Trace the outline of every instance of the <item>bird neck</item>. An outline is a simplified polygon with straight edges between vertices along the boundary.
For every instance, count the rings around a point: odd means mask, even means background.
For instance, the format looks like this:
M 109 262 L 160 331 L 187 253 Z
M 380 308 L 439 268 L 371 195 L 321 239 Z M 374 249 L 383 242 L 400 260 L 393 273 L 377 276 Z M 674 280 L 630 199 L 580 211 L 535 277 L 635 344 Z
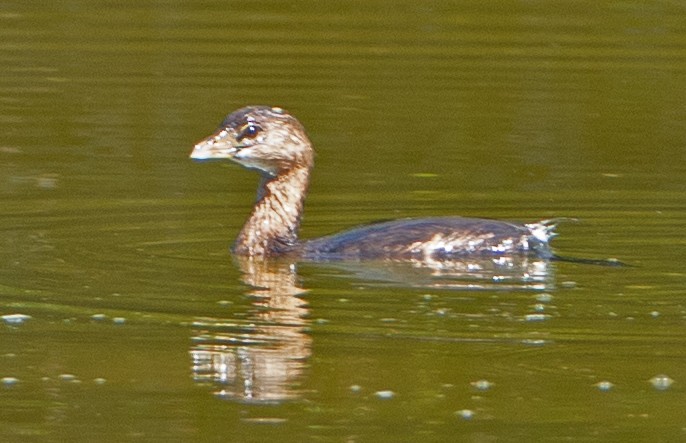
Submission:
M 235 254 L 243 256 L 271 256 L 284 254 L 294 249 L 298 243 L 298 234 L 304 207 L 304 203 L 308 188 L 311 165 L 294 168 L 275 177 L 264 175 L 259 186 L 257 200 L 251 215 L 243 227 L 234 244 L 233 250 Z

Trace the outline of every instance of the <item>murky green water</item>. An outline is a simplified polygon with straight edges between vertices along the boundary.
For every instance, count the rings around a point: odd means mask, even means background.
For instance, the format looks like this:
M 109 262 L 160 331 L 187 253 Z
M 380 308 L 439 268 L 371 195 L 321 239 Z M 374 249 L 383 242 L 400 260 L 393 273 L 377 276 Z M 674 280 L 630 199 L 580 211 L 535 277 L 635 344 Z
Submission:
M 686 273 L 683 262 L 686 239 L 686 10 L 679 2 L 315 2 L 29 1 L 0 5 L 0 315 L 22 314 L 31 318 L 5 317 L 0 329 L 0 435 L 3 441 L 542 441 L 679 441 L 686 437 Z M 187 157 L 194 142 L 211 132 L 227 112 L 247 104 L 272 104 L 286 107 L 304 122 L 319 152 L 302 235 L 313 236 L 384 218 L 451 214 L 529 221 L 560 216 L 580 220 L 561 224 L 555 246 L 562 255 L 618 258 L 632 265 L 623 269 L 551 262 L 533 270 L 544 278 L 532 285 L 452 285 L 456 270 L 380 265 L 259 264 L 232 260 L 227 249 L 250 209 L 257 177 L 232 165 L 191 163 Z

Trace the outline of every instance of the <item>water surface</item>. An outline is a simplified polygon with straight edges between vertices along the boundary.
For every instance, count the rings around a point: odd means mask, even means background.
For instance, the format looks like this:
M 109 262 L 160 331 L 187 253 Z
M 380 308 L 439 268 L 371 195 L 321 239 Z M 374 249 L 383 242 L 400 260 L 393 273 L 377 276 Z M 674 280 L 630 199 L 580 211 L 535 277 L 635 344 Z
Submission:
M 0 8 L 0 205 L 0 314 L 31 317 L 5 317 L 0 328 L 1 430 L 3 440 L 307 441 L 586 440 L 679 440 L 684 439 L 686 284 L 683 262 L 686 197 L 686 96 L 686 13 L 678 2 L 438 2 L 428 5 L 411 2 L 86 2 L 79 0 L 46 4 L 23 2 Z M 455 279 L 456 270 L 384 264 L 253 263 L 233 260 L 227 249 L 251 209 L 257 177 L 232 165 L 192 163 L 187 157 L 193 144 L 212 131 L 226 113 L 246 104 L 279 104 L 297 115 L 308 129 L 318 153 L 302 236 L 319 236 L 369 221 L 408 216 L 458 215 L 527 221 L 559 217 L 579 220 L 561 223 L 555 249 L 566 256 L 619 259 L 633 266 L 621 268 L 559 262 L 525 265 L 537 279 L 524 282 Z M 504 275 L 502 265 L 485 276 Z

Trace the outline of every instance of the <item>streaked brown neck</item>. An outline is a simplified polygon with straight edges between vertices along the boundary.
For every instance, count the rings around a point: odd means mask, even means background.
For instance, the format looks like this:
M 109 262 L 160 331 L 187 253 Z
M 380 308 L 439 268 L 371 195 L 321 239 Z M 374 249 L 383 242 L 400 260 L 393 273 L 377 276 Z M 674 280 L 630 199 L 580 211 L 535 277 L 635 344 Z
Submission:
M 233 251 L 236 255 L 247 256 L 274 256 L 281 255 L 293 250 L 298 245 L 298 233 L 309 183 L 309 176 L 312 165 L 303 165 L 288 171 L 276 177 L 264 176 L 258 189 L 258 199 L 251 215 L 243 227 L 234 244 Z

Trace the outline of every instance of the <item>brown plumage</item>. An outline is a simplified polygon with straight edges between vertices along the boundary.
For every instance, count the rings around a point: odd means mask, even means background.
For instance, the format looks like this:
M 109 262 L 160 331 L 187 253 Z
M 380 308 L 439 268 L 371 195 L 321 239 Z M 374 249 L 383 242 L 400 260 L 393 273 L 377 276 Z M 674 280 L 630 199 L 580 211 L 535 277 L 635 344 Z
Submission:
M 300 241 L 298 235 L 309 183 L 309 176 L 314 163 L 314 151 L 303 127 L 299 121 L 282 109 L 264 106 L 253 106 L 240 109 L 228 115 L 214 134 L 195 145 L 191 158 L 199 160 L 214 159 L 229 159 L 260 173 L 261 179 L 254 209 L 234 243 L 233 253 L 241 256 L 268 257 L 291 255 L 310 260 L 389 259 L 447 259 L 454 257 L 518 254 L 529 254 L 544 258 L 553 256 L 548 244 L 554 225 L 547 221 L 529 224 L 519 224 L 501 221 L 455 217 L 445 217 L 422 219 L 403 219 L 364 226 L 322 238 Z

